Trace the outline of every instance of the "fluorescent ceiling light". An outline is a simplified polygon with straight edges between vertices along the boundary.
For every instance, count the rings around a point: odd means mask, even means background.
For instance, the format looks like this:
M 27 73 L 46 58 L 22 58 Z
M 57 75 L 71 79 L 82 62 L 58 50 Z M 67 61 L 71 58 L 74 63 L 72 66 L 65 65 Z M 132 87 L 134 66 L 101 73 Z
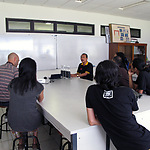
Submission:
M 53 23 L 47 22 L 46 25 L 49 25 Z
M 143 4 L 150 2 L 150 1 L 144 0 L 141 1 L 128 5 L 118 8 L 121 10 L 127 9 L 133 7 Z
M 88 0 L 75 0 L 75 2 L 82 3 Z

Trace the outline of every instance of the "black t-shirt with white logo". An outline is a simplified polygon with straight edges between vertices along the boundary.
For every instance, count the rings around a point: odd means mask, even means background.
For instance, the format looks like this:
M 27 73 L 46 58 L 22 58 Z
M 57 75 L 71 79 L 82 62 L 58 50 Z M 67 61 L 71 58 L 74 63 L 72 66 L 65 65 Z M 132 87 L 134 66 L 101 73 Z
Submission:
M 86 95 L 86 107 L 88 108 L 92 108 L 106 132 L 111 139 L 117 150 L 146 150 L 150 149 L 150 132 L 145 128 L 137 123 L 136 119 L 132 112 L 138 110 L 138 105 L 132 90 L 130 88 L 126 87 L 118 87 L 108 91 L 104 90 L 99 86 L 101 85 L 91 85 L 88 89 Z

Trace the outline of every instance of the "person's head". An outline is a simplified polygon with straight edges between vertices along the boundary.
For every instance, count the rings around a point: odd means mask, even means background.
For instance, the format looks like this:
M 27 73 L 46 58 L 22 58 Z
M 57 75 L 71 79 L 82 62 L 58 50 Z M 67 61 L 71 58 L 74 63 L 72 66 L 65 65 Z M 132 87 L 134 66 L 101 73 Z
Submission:
M 122 61 L 122 65 L 119 67 L 125 68 L 127 71 L 129 68 L 128 69 L 129 65 L 128 67 L 129 63 L 124 53 L 122 52 L 116 52 L 115 56 L 117 56 L 121 57 Z
M 123 52 L 116 52 L 116 56 L 118 56 L 122 58 L 125 58 L 125 56 Z
M 16 68 L 18 65 L 19 60 L 19 56 L 15 53 L 10 53 L 8 56 L 8 62 L 12 63 Z
M 139 58 L 135 58 L 132 63 L 132 67 L 131 65 L 132 69 L 133 72 L 138 74 L 139 72 L 144 70 L 146 65 L 145 61 Z
M 21 61 L 19 65 L 19 77 L 25 77 L 29 80 L 35 79 L 34 80 L 36 79 L 36 63 L 33 59 L 29 58 L 25 58 L 22 60 Z
M 113 60 L 119 67 L 122 66 L 122 58 L 119 56 L 115 56 L 113 59 Z
M 29 90 L 33 89 L 34 87 L 35 85 L 36 87 L 36 63 L 33 59 L 29 58 L 25 58 L 22 60 L 21 61 L 19 65 L 19 77 L 13 80 L 12 83 L 14 86 L 14 91 L 17 93 L 18 90 L 21 95 L 22 95 Z
M 84 52 L 81 56 L 81 59 L 82 63 L 86 63 L 88 59 L 88 55 L 85 53 Z
M 117 86 L 118 82 L 118 67 L 116 63 L 110 60 L 107 60 L 100 62 L 96 68 L 95 77 L 96 83 L 100 85 L 104 90 L 108 90 L 112 89 Z

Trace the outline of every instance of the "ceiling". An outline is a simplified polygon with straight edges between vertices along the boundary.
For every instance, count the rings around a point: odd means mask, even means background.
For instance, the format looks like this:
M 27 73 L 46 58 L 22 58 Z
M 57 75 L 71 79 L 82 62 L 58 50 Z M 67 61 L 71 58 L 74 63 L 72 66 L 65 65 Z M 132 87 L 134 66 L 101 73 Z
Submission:
M 149 2 L 140 5 L 123 10 L 117 9 L 120 7 L 126 6 L 131 4 L 136 3 L 143 0 L 86 0 L 82 3 L 78 3 L 74 1 L 76 0 L 0 0 L 0 2 L 12 3 L 19 4 L 41 6 L 48 7 L 52 7 L 57 8 L 74 10 L 81 11 L 90 12 L 107 14 L 120 16 L 133 18 L 146 20 L 150 21 L 150 0 L 144 0 Z

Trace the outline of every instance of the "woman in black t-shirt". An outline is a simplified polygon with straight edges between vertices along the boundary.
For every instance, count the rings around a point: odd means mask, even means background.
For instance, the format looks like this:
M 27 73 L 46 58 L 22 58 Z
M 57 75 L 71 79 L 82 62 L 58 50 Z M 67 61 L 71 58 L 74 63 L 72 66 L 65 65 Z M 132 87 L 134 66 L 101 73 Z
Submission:
M 89 124 L 92 125 L 100 125 L 100 123 L 110 138 L 117 149 L 118 150 L 148 150 L 150 147 L 150 132 L 145 128 L 137 123 L 136 119 L 132 112 L 138 110 L 138 108 L 136 100 L 132 90 L 128 87 L 117 87 L 118 77 L 118 69 L 117 65 L 113 62 L 109 60 L 105 60 L 107 61 L 100 62 L 97 67 L 96 70 L 95 79 L 97 84 L 95 85 L 91 85 L 88 89 L 86 95 L 86 104 Z
M 150 68 L 147 66 L 146 65 L 144 61 L 145 60 L 143 60 L 139 58 L 135 58 L 133 61 L 131 68 L 128 73 L 129 73 L 129 86 L 134 89 L 141 94 L 143 94 L 143 92 L 149 95 L 150 95 Z M 138 77 L 136 81 L 134 82 L 132 82 L 132 75 L 136 73 L 138 76 Z

